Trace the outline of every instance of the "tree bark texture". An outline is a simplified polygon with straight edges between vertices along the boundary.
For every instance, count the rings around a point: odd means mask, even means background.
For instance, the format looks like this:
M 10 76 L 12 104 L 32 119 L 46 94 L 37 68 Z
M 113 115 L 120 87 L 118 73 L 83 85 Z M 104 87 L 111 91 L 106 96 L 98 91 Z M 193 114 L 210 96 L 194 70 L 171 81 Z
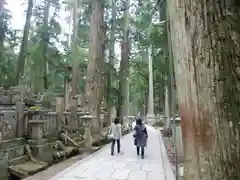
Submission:
M 42 49 L 44 65 L 43 78 L 44 76 L 44 90 L 47 90 L 48 88 L 48 57 L 47 53 L 48 49 L 49 38 L 48 25 L 49 14 L 50 6 L 50 0 L 45 0 L 44 3 L 44 10 L 43 25 L 42 42 Z
M 107 110 L 109 115 L 108 118 L 109 122 L 111 122 L 111 115 L 110 115 L 113 104 L 111 96 L 112 86 L 112 79 L 113 81 L 112 74 L 112 70 L 111 68 L 113 68 L 115 63 L 115 52 L 116 30 L 116 24 L 117 26 L 116 19 L 117 13 L 116 0 L 111 0 L 112 5 L 111 6 L 111 26 L 110 38 L 109 47 L 109 62 L 111 67 L 107 69 L 107 80 L 106 87 L 107 85 L 106 92 L 106 96 Z
M 87 101 L 88 99 L 88 104 L 90 112 L 94 117 L 95 115 L 95 119 L 93 122 L 93 127 L 97 129 L 99 129 L 100 121 L 100 105 L 102 98 L 102 76 L 103 72 L 104 54 L 104 22 L 103 15 L 104 11 L 103 2 L 100 0 L 95 0 L 92 4 L 92 10 L 90 26 L 90 42 L 89 59 L 89 63 L 87 69 L 87 74 L 85 90 Z
M 4 8 L 5 0 L 0 0 L 0 26 L 1 24 L 0 29 L 0 46 L 2 49 L 5 37 L 5 31 L 6 31 L 4 23 L 4 14 L 5 16 Z M 1 51 L 3 50 L 1 49 L 0 49 Z
M 109 46 L 110 44 L 109 51 L 109 60 L 110 64 L 114 64 L 115 62 L 115 48 L 116 34 L 115 36 L 117 26 L 116 17 L 117 17 L 117 13 L 116 0 L 110 0 L 112 1 L 111 14 L 112 17 L 111 22 L 111 26 L 110 41 Z
M 121 123 L 123 123 L 124 116 L 126 115 L 126 110 L 124 107 L 124 106 L 126 103 L 128 92 L 127 93 L 128 89 L 126 87 L 128 75 L 129 57 L 129 14 L 130 0 L 125 0 L 124 5 L 124 14 L 123 33 L 123 37 L 121 45 L 121 55 L 120 70 L 119 74 L 120 78 L 119 85 L 119 91 L 118 106 L 119 111 L 118 113 L 120 117 Z
M 17 67 L 16 78 L 16 82 L 18 85 L 21 78 L 21 77 L 24 73 L 24 69 L 26 57 L 27 53 L 28 39 L 30 27 L 30 25 L 32 14 L 33 4 L 33 0 L 29 0 L 28 2 L 28 6 L 27 10 L 26 19 L 24 27 L 22 40 L 20 48 L 20 50 L 17 61 Z
M 77 69 L 78 71 L 79 61 L 79 60 L 77 56 L 77 50 L 78 42 L 77 44 L 78 36 L 78 24 L 79 26 L 78 19 L 78 0 L 76 0 L 74 1 L 73 12 L 73 30 L 71 40 L 71 56 L 73 61 L 72 66 L 72 94 L 71 94 L 73 98 L 77 95 L 78 79 L 77 81 L 78 74 Z
M 240 5 L 239 1 L 233 0 L 194 0 L 190 1 L 186 0 L 171 0 L 167 2 L 170 19 L 173 53 L 174 59 L 180 112 L 185 154 L 185 165 L 184 180 L 236 180 L 240 178 L 240 173 L 239 169 L 240 163 L 240 95 L 239 97 L 240 87 L 239 79 L 240 77 L 240 30 L 239 26 L 240 18 Z
M 78 83 L 78 76 L 79 60 L 77 56 L 77 52 L 78 42 L 77 44 L 78 36 L 78 24 L 79 26 L 78 19 L 78 0 L 75 0 L 74 3 L 72 10 L 72 14 L 73 26 L 72 30 L 73 30 L 71 38 L 71 50 L 70 48 L 71 53 L 71 57 L 73 62 L 72 65 L 72 87 L 71 97 L 72 101 L 71 108 L 70 113 L 71 111 L 71 119 L 74 123 L 72 124 L 77 125 L 77 99 L 76 99 Z
M 0 64 L 2 64 L 3 63 L 5 58 L 4 55 L 4 45 L 5 35 L 6 29 L 4 19 L 5 14 L 4 9 L 5 0 L 0 0 Z M 0 83 L 2 83 L 1 81 Z

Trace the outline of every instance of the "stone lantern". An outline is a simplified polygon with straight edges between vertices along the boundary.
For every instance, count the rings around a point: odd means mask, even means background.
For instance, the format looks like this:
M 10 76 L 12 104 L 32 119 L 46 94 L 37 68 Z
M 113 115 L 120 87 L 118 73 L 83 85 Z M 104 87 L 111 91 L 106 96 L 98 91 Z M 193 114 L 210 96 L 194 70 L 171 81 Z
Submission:
M 42 139 L 43 137 L 43 127 L 46 121 L 44 120 L 31 120 L 29 121 L 31 128 L 31 139 L 38 141 Z
M 46 147 L 46 144 L 47 140 L 43 138 L 43 131 L 44 125 L 46 122 L 45 120 L 37 119 L 33 119 L 28 121 L 30 128 L 30 139 L 27 141 L 31 148 L 34 156 L 37 157 L 43 152 L 44 147 Z M 29 112 L 30 115 L 32 113 L 36 115 L 40 113 L 37 111 L 34 112 Z
M 92 136 L 91 131 L 92 121 L 94 117 L 95 116 L 87 115 L 83 115 L 85 116 L 81 116 L 80 118 L 83 126 L 85 130 L 84 133 L 84 137 L 83 135 L 85 147 L 91 149 L 92 147 Z

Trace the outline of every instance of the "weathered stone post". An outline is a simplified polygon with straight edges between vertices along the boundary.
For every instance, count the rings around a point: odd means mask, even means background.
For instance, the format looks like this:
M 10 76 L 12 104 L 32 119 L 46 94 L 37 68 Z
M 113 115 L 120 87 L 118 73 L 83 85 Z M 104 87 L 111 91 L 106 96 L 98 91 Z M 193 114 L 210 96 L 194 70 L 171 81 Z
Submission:
M 184 151 L 183 144 L 182 135 L 181 126 L 177 126 L 176 129 L 176 136 L 173 137 L 176 137 L 175 143 L 176 141 L 176 145 L 177 149 L 176 147 L 178 157 L 181 158 L 185 157 L 184 156 Z
M 110 126 L 111 124 L 113 119 L 117 116 L 116 107 L 114 105 L 111 110 L 111 119 Z
M 47 141 L 43 137 L 43 127 L 46 122 L 45 120 L 29 120 L 30 130 L 30 139 L 27 141 L 30 146 L 32 150 L 33 156 L 37 158 L 43 151 L 43 149 L 45 146 Z M 39 113 L 37 112 L 32 112 L 35 113 Z
M 77 114 L 77 101 L 76 96 L 73 96 L 71 100 L 70 112 L 71 122 L 73 122 L 73 125 L 76 127 L 78 125 Z
M 25 103 L 23 102 L 17 102 L 16 105 L 16 113 L 17 129 L 17 136 L 18 138 L 24 136 L 25 132 L 25 123 L 26 123 L 24 118 L 25 108 Z
M 8 179 L 8 153 L 6 152 L 1 151 L 0 154 L 0 173 L 1 171 L 0 175 L 0 179 Z
M 85 115 L 79 118 L 82 119 L 83 125 L 83 127 L 85 128 L 84 137 L 83 135 L 84 139 L 84 143 L 86 148 L 91 149 L 92 147 L 92 140 L 93 142 L 91 131 L 92 121 L 94 117 L 89 115 Z
M 5 120 L 1 122 L 1 129 L 0 127 L 1 135 L 0 139 L 1 138 L 0 140 L 4 140 L 4 136 L 5 136 L 7 130 L 6 129 L 7 121 Z
M 56 100 L 56 105 L 57 119 L 56 124 L 58 133 L 61 129 L 61 127 L 64 116 L 63 114 L 64 110 L 64 97 L 57 97 Z
M 100 111 L 100 134 L 102 132 L 103 128 L 104 114 L 105 110 L 104 112 L 104 106 L 103 102 L 101 102 Z
M 67 111 L 69 107 L 69 91 L 70 87 L 69 82 L 69 78 L 67 77 L 65 77 L 64 82 L 64 110 Z

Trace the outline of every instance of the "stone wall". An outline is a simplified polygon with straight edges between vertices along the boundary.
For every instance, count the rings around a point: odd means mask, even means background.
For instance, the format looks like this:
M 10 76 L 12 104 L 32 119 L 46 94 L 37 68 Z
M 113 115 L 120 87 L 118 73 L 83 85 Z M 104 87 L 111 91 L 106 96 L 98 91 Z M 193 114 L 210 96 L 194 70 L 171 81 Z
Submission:
M 15 111 L 11 110 L 2 110 L 0 114 L 0 127 L 1 135 L 0 140 L 4 140 L 9 139 L 16 138 L 17 123 L 16 116 L 16 115 Z
M 2 152 L 1 150 L 0 155 L 0 173 L 1 171 L 0 175 L 0 179 L 2 180 L 4 180 L 8 179 L 8 153 Z
M 18 158 L 22 156 L 24 156 L 25 152 L 24 150 L 25 140 L 22 138 L 14 138 L 16 139 L 0 141 L 0 150 L 1 148 L 0 155 L 0 179 L 3 180 L 7 180 L 8 178 L 8 169 L 9 161 L 14 160 L 12 159 Z

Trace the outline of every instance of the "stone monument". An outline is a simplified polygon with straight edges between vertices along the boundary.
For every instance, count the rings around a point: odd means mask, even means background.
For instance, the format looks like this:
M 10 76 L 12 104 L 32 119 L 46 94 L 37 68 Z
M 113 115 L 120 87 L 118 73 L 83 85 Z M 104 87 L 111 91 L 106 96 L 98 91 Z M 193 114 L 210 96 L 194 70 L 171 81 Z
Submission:
M 44 124 L 47 122 L 44 120 L 29 120 L 30 130 L 30 139 L 27 141 L 30 146 L 34 157 L 38 158 L 38 157 L 43 151 L 44 147 L 46 147 L 46 144 L 47 140 L 43 138 L 43 130 Z
M 92 148 L 92 144 L 93 140 L 91 132 L 92 120 L 94 117 L 89 115 L 85 115 L 79 118 L 81 119 L 84 129 L 85 129 L 83 137 L 84 139 L 84 143 L 86 148 L 90 149 Z

